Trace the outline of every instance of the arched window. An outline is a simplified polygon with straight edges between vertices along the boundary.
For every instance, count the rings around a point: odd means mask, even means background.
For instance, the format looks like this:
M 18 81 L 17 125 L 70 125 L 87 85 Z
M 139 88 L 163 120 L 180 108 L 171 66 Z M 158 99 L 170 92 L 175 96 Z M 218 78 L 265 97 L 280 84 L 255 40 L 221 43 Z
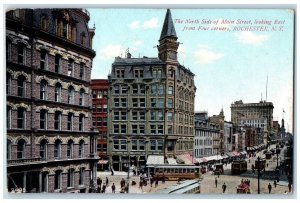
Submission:
M 80 79 L 83 80 L 84 80 L 84 69 L 85 67 L 84 63 L 80 63 Z
M 11 74 L 7 73 L 6 74 L 6 94 L 9 95 L 11 91 Z
M 12 145 L 11 141 L 7 139 L 7 160 L 10 160 L 11 158 Z
M 71 85 L 68 89 L 68 104 L 74 104 L 74 89 Z
M 17 128 L 22 129 L 26 128 L 25 127 L 25 108 L 21 107 L 19 107 L 17 111 Z
M 67 157 L 68 159 L 72 159 L 73 157 L 73 140 L 69 140 L 67 146 Z
M 24 65 L 25 65 L 26 61 L 26 48 L 24 44 L 20 43 L 18 45 L 18 63 Z
M 46 80 L 42 80 L 40 86 L 40 99 L 42 100 L 46 100 L 47 98 L 47 88 L 48 84 Z
M 45 70 L 47 70 L 47 64 L 48 66 L 47 61 L 48 57 L 47 55 L 47 51 L 43 49 L 41 49 L 40 54 L 40 69 Z
M 61 157 L 61 141 L 57 139 L 55 142 L 54 147 L 54 159 L 59 160 Z
M 56 83 L 55 88 L 55 101 L 57 102 L 61 102 L 61 91 L 62 87 L 60 83 Z
M 7 106 L 7 116 L 6 114 L 7 120 L 6 118 L 7 124 L 7 129 L 10 129 L 11 127 L 11 106 Z
M 86 168 L 80 168 L 79 175 L 79 185 L 84 185 L 84 177 L 85 173 L 84 175 L 85 169 Z
M 74 187 L 74 169 L 69 169 L 68 172 L 67 187 Z
M 56 73 L 60 73 L 61 69 L 61 55 L 57 54 L 55 56 L 55 71 Z
M 80 114 L 79 119 L 79 131 L 84 131 L 84 115 L 82 114 Z
M 80 140 L 79 145 L 79 152 L 78 150 L 79 154 L 79 158 L 83 158 L 84 156 L 84 141 L 82 140 Z
M 17 146 L 17 159 L 21 159 L 25 158 L 25 145 L 26 143 L 24 139 L 22 139 L 18 141 Z
M 18 91 L 18 96 L 21 97 L 25 97 L 26 84 L 25 80 L 26 82 L 26 80 L 25 76 L 21 75 L 20 75 L 17 80 L 19 81 L 17 81 Z
M 74 68 L 74 60 L 73 59 L 69 59 L 68 64 L 68 70 L 67 75 L 72 77 L 73 76 Z
M 41 29 L 45 31 L 49 30 L 48 29 L 48 20 L 46 16 L 45 15 L 41 17 Z
M 12 43 L 10 39 L 7 39 L 6 44 L 6 57 L 7 61 L 11 61 L 12 46 Z
M 56 172 L 55 170 L 55 180 L 54 189 L 57 190 L 61 189 L 61 184 L 62 180 L 61 182 L 62 176 L 62 171 L 61 170 L 57 170 Z
M 40 129 L 42 129 L 46 130 L 47 128 L 47 111 L 44 109 L 43 108 L 40 112 Z
M 61 130 L 61 112 L 59 111 L 55 111 L 54 124 L 54 129 L 57 130 Z
M 72 131 L 73 131 L 73 115 L 75 114 L 71 113 L 68 113 L 67 128 L 67 130 Z
M 84 106 L 84 98 L 85 90 L 83 89 L 81 89 L 80 92 L 79 104 L 80 106 Z
M 43 139 L 40 143 L 40 157 L 42 160 L 46 160 L 47 158 L 47 140 Z

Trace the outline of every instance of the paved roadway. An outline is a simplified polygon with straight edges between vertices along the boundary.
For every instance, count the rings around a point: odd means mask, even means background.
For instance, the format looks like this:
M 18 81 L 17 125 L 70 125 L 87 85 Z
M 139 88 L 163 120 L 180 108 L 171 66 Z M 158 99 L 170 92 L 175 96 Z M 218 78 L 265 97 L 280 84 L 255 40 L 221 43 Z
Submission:
M 258 156 L 263 158 L 264 156 L 262 152 L 256 154 L 256 157 L 250 157 L 250 163 L 248 158 L 246 159 L 247 163 L 248 171 L 240 176 L 236 175 L 231 175 L 231 163 L 224 167 L 224 175 L 216 176 L 209 172 L 203 175 L 203 179 L 201 182 L 201 194 L 222 194 L 222 185 L 225 181 L 227 188 L 224 194 L 236 194 L 236 187 L 240 183 L 242 179 L 250 179 L 250 186 L 251 194 L 257 194 L 258 183 L 257 178 L 257 173 L 253 174 L 251 168 Z M 158 187 L 154 188 L 154 183 L 152 187 L 148 184 L 141 189 L 139 187 L 139 177 L 130 174 L 130 183 L 133 179 L 137 184 L 133 186 L 130 184 L 129 193 L 142 194 L 149 194 L 154 193 L 158 190 L 166 188 L 176 184 L 176 181 L 167 181 L 163 184 L 159 181 Z M 270 176 L 272 178 L 271 180 L 265 179 L 260 179 L 260 194 L 269 194 L 268 189 L 269 182 L 272 186 L 271 194 L 283 194 L 287 192 L 288 188 L 285 176 L 281 174 L 280 181 L 277 185 L 275 189 L 274 184 L 274 179 Z M 127 173 L 115 171 L 115 175 L 111 176 L 110 172 L 98 172 L 98 177 L 101 177 L 104 183 L 105 178 L 108 177 L 109 181 L 108 187 L 106 189 L 106 193 L 112 193 L 111 186 L 114 182 L 116 186 L 116 193 L 119 193 L 121 189 L 120 186 L 120 182 L 123 177 L 127 181 Z M 266 169 L 266 174 L 271 173 L 276 167 L 277 163 L 275 154 L 271 160 L 267 160 L 268 166 Z M 215 187 L 215 179 L 217 176 L 218 183 L 217 187 Z M 281 149 L 280 157 L 283 157 L 283 149 Z M 275 148 L 275 145 L 272 145 L 271 148 Z

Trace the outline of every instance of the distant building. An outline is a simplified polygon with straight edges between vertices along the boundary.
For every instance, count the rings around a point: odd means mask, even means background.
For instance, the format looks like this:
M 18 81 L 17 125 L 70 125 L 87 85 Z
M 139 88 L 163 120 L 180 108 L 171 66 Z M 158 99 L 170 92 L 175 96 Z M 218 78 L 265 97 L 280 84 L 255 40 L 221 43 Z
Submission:
M 236 101 L 232 104 L 231 105 L 231 120 L 234 126 L 236 126 L 246 124 L 250 124 L 251 126 L 264 128 L 265 126 L 265 119 L 267 120 L 266 125 L 266 130 L 270 133 L 272 128 L 273 122 L 273 111 L 274 107 L 272 102 L 261 101 L 258 103 L 243 103 L 241 99 L 240 101 Z
M 99 133 L 99 136 L 97 140 L 97 152 L 100 159 L 98 163 L 98 169 L 103 170 L 107 170 L 108 168 L 108 163 L 107 142 L 107 122 L 108 100 L 108 80 L 106 79 L 93 79 L 95 80 L 91 80 L 92 98 L 92 117 L 93 127 L 98 129 Z
M 225 153 L 233 151 L 232 150 L 232 140 L 233 128 L 233 124 L 231 122 L 225 121 L 224 122 L 224 137 L 223 135 L 224 139 L 223 138 L 224 142 L 224 151 Z
M 198 112 L 200 113 L 195 113 L 195 128 L 194 149 L 194 157 L 202 157 L 216 155 L 220 154 L 220 142 L 219 144 L 220 130 L 219 125 L 215 123 L 209 123 L 209 119 L 207 115 L 207 112 Z
M 134 166 L 138 169 L 144 168 L 149 155 L 161 155 L 165 157 L 174 157 L 178 155 L 187 153 L 192 154 L 194 137 L 194 100 L 196 88 L 194 84 L 194 75 L 190 70 L 179 64 L 177 57 L 178 46 L 177 37 L 170 10 L 168 9 L 166 14 L 159 41 L 158 50 L 158 57 L 151 57 L 133 58 L 129 51 L 126 54 L 126 58 L 116 57 L 112 65 L 111 73 L 108 78 L 109 86 L 109 111 L 108 115 L 109 147 L 110 163 L 114 170 L 127 170 L 129 164 Z
M 89 13 L 83 9 L 17 9 L 6 12 L 6 76 L 7 112 L 6 116 L 7 126 L 7 191 L 17 188 L 22 188 L 24 192 L 36 193 L 41 192 L 87 192 L 92 183 L 96 180 L 96 165 L 99 158 L 95 152 L 96 133 L 92 127 L 90 120 L 91 116 L 90 81 L 93 58 L 95 57 L 95 52 L 92 48 L 92 41 L 95 29 L 88 29 Z
M 213 143 L 214 151 L 218 151 L 218 153 L 223 154 L 224 154 L 225 150 L 224 143 L 224 126 L 225 118 L 223 110 L 223 107 L 218 115 L 214 115 L 210 117 L 209 118 L 209 122 L 210 124 L 214 124 L 218 126 L 219 130 L 219 136 L 214 138 L 213 141 Z
M 278 139 L 279 139 L 280 133 L 280 125 L 278 121 L 273 121 L 272 131 L 271 136 L 272 134 L 272 140 L 274 140 L 274 141 Z

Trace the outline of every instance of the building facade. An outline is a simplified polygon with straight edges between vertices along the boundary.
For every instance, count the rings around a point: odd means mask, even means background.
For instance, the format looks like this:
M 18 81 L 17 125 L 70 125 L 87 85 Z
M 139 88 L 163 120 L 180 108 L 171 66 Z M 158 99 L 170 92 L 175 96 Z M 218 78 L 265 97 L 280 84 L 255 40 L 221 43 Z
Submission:
M 261 101 L 258 103 L 245 103 L 244 104 L 242 100 L 238 101 L 236 101 L 232 104 L 231 105 L 231 120 L 234 126 L 244 125 L 242 124 L 247 123 L 250 125 L 252 125 L 255 127 L 260 127 L 264 128 L 266 127 L 267 132 L 270 133 L 272 129 L 273 121 L 273 111 L 274 107 L 272 102 Z
M 225 121 L 224 122 L 224 153 L 231 152 L 232 150 L 232 140 L 233 128 L 233 124 L 231 122 Z
M 92 97 L 92 113 L 93 127 L 98 129 L 100 135 L 98 139 L 97 140 L 97 152 L 100 159 L 98 163 L 98 169 L 103 170 L 107 170 L 108 168 L 108 163 L 107 142 L 107 121 L 108 99 L 108 80 L 106 79 L 96 79 L 91 81 Z
M 198 112 L 200 113 L 195 113 L 195 128 L 194 149 L 194 157 L 198 158 L 216 155 L 220 154 L 220 142 L 219 144 L 220 130 L 219 125 L 214 123 L 210 123 L 207 114 L 207 112 Z
M 88 29 L 89 14 L 85 10 L 79 9 L 17 9 L 6 12 L 6 77 L 7 111 L 7 191 L 17 188 L 22 188 L 24 192 L 86 192 L 91 183 L 96 177 L 96 164 L 98 160 L 95 150 L 96 135 L 91 125 L 90 75 L 92 67 L 92 63 L 95 53 L 92 49 L 92 38 L 94 34 L 94 29 Z
M 190 70 L 179 64 L 177 60 L 177 50 L 179 45 L 170 11 L 168 8 L 163 26 L 158 46 L 158 57 L 154 57 L 132 58 L 129 52 L 126 54 L 126 58 L 116 57 L 112 65 L 112 69 L 109 78 L 109 105 L 108 123 L 110 163 L 114 170 L 125 170 L 130 165 L 135 165 L 138 169 L 145 167 L 146 162 L 148 155 L 164 155 L 164 157 L 173 157 L 180 154 L 187 153 L 192 154 L 194 134 L 194 100 L 196 88 L 194 84 L 194 75 Z

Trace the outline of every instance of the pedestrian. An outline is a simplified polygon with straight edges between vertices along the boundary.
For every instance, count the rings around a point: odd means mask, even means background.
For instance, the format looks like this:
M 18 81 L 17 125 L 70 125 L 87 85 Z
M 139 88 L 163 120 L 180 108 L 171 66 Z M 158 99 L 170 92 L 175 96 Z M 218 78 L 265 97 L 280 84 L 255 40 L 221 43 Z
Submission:
M 159 186 L 158 185 L 158 178 L 156 178 L 155 183 L 155 187 Z
M 218 183 L 217 178 L 216 176 L 215 181 L 215 185 L 217 189 L 217 181 Z
M 275 180 L 274 180 L 274 185 L 275 189 L 277 185 L 277 181 Z
M 290 182 L 289 181 L 288 186 L 289 192 L 291 192 L 291 188 L 292 186 Z
M 270 183 L 269 183 L 268 187 L 269 193 L 270 195 L 272 187 Z
M 153 177 L 151 175 L 150 180 L 150 186 L 152 187 L 154 180 L 153 182 Z
M 268 163 L 266 164 L 267 166 L 268 168 Z
M 105 193 L 106 187 L 105 183 L 104 185 L 103 183 L 102 189 L 102 193 Z
M 101 191 L 101 185 L 98 185 L 97 189 L 97 193 L 100 193 Z
M 164 185 L 165 181 L 165 176 L 163 176 L 162 178 L 162 182 Z
M 112 189 L 112 193 L 115 193 L 115 188 L 116 190 L 114 183 L 113 183 L 111 187 Z
M 225 181 L 223 185 L 222 184 L 223 193 L 225 193 L 226 189 L 227 185 L 226 187 Z
M 139 188 L 142 189 L 143 187 L 143 181 L 141 179 L 139 183 Z
M 106 186 L 108 186 L 108 182 L 109 182 L 108 178 L 106 176 Z

